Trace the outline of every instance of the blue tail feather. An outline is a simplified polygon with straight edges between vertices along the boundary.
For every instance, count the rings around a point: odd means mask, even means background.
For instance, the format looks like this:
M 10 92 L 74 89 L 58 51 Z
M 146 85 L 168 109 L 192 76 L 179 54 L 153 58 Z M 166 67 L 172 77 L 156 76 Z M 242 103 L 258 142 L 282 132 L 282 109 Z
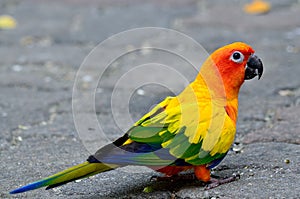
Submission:
M 9 193 L 11 194 L 15 194 L 24 192 L 32 190 L 39 188 L 43 186 L 47 183 L 48 180 L 39 180 L 41 181 L 37 181 L 27 185 L 21 187 L 14 190 Z

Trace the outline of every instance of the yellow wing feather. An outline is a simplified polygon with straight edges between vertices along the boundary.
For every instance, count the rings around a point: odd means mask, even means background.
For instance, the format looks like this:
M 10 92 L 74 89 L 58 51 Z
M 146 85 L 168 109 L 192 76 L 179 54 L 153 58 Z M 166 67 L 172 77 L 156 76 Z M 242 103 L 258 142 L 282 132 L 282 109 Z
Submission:
M 176 97 L 168 97 L 135 123 L 135 126 L 150 127 L 160 127 L 156 133 L 157 135 L 162 137 L 165 134 L 173 134 L 173 136 L 169 136 L 169 139 L 164 140 L 160 143 L 163 148 L 170 148 L 170 153 L 178 158 L 185 153 L 185 150 L 189 150 L 192 145 L 201 145 L 199 150 L 185 159 L 188 160 L 193 160 L 208 155 L 213 156 L 217 154 L 225 154 L 229 149 L 234 139 L 235 131 L 235 124 L 227 114 L 225 108 L 228 102 L 222 97 L 217 98 L 213 97 L 210 89 L 206 86 L 205 81 L 198 78 L 195 82 L 191 83 L 181 94 Z M 181 137 L 175 138 L 178 136 L 182 136 L 182 129 L 184 129 L 183 133 L 187 140 L 186 141 Z M 174 144 L 180 140 L 187 143 Z M 145 143 L 147 143 L 147 135 L 145 138 Z M 181 151 L 182 152 L 178 153 L 179 146 Z M 139 137 L 139 142 L 144 142 L 140 139 Z M 152 131 L 150 135 L 154 135 Z

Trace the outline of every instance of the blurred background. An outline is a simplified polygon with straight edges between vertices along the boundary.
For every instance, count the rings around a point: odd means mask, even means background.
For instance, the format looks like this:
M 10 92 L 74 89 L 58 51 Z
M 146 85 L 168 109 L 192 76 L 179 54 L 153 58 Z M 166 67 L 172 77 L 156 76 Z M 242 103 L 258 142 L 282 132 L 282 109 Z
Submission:
M 237 183 L 207 192 L 188 186 L 174 190 L 169 188 L 168 184 L 149 194 L 142 193 L 143 188 L 150 182 L 146 180 L 154 173 L 131 175 L 125 172 L 120 175 L 123 170 L 106 173 L 91 180 L 75 183 L 50 191 L 39 190 L 20 196 L 31 198 L 74 198 L 131 197 L 135 198 L 156 197 L 167 198 L 174 195 L 179 198 L 215 197 L 236 198 L 245 196 L 245 189 L 249 197 L 299 197 L 299 185 L 290 190 L 289 184 L 299 183 L 299 168 L 295 166 L 299 161 L 299 153 L 300 134 L 299 129 L 300 105 L 300 66 L 300 2 L 296 0 L 241 1 L 233 0 L 224 1 L 218 0 L 168 0 L 164 1 L 154 0 L 147 1 L 131 0 L 63 0 L 59 1 L 35 0 L 0 0 L 0 160 L 0 168 L 2 172 L 0 194 L 0 198 L 9 198 L 8 191 L 18 186 L 83 161 L 89 154 L 85 145 L 100 143 L 101 139 L 91 139 L 83 143 L 75 128 L 72 113 L 72 92 L 76 73 L 84 59 L 95 46 L 107 38 L 128 29 L 146 27 L 162 27 L 177 30 L 191 37 L 199 43 L 210 53 L 219 47 L 235 41 L 242 41 L 251 45 L 264 63 L 265 71 L 260 81 L 249 81 L 243 86 L 240 96 L 240 109 L 236 142 L 230 157 L 225 160 L 230 169 L 224 175 L 234 172 L 244 172 L 244 177 Z M 106 85 L 105 89 L 98 89 L 96 93 L 96 112 L 103 122 L 101 127 L 107 132 L 111 132 L 107 137 L 112 140 L 124 133 L 112 122 L 109 96 L 112 92 L 113 86 Z M 170 93 L 167 89 L 153 87 L 148 90 L 140 90 L 133 94 L 130 110 L 133 118 L 137 118 Z M 107 71 L 107 77 L 112 77 L 122 71 L 122 67 L 131 64 L 132 60 L 126 60 L 114 68 L 115 72 Z M 82 90 L 88 89 L 92 81 L 96 81 L 91 75 L 82 78 Z M 251 185 L 263 179 L 267 182 L 258 185 L 269 191 L 258 190 Z M 82 109 L 82 115 L 94 113 Z M 247 165 L 237 166 L 242 162 L 248 161 Z M 163 38 L 157 37 L 157 42 L 163 42 Z M 88 131 L 92 132 L 94 128 L 92 123 Z M 125 87 L 120 92 L 127 93 Z M 179 92 L 183 85 L 177 86 Z

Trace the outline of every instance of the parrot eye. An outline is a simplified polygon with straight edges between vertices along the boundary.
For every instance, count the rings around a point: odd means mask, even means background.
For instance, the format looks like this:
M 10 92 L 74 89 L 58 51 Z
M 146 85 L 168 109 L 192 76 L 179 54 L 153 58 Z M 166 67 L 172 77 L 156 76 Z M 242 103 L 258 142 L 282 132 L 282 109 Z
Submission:
M 234 52 L 233 52 L 230 58 L 231 60 L 237 63 L 239 63 L 243 62 L 244 58 L 244 56 L 241 52 L 237 51 L 236 51 Z

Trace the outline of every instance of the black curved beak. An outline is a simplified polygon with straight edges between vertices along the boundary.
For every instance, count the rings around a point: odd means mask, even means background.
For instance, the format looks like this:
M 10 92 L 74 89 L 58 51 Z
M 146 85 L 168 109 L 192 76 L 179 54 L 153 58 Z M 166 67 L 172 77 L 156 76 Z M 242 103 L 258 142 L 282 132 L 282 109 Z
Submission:
M 254 54 L 249 58 L 249 59 L 246 66 L 245 75 L 245 80 L 248 80 L 254 78 L 256 76 L 258 76 L 258 79 L 260 79 L 263 73 L 263 64 L 261 60 Z

